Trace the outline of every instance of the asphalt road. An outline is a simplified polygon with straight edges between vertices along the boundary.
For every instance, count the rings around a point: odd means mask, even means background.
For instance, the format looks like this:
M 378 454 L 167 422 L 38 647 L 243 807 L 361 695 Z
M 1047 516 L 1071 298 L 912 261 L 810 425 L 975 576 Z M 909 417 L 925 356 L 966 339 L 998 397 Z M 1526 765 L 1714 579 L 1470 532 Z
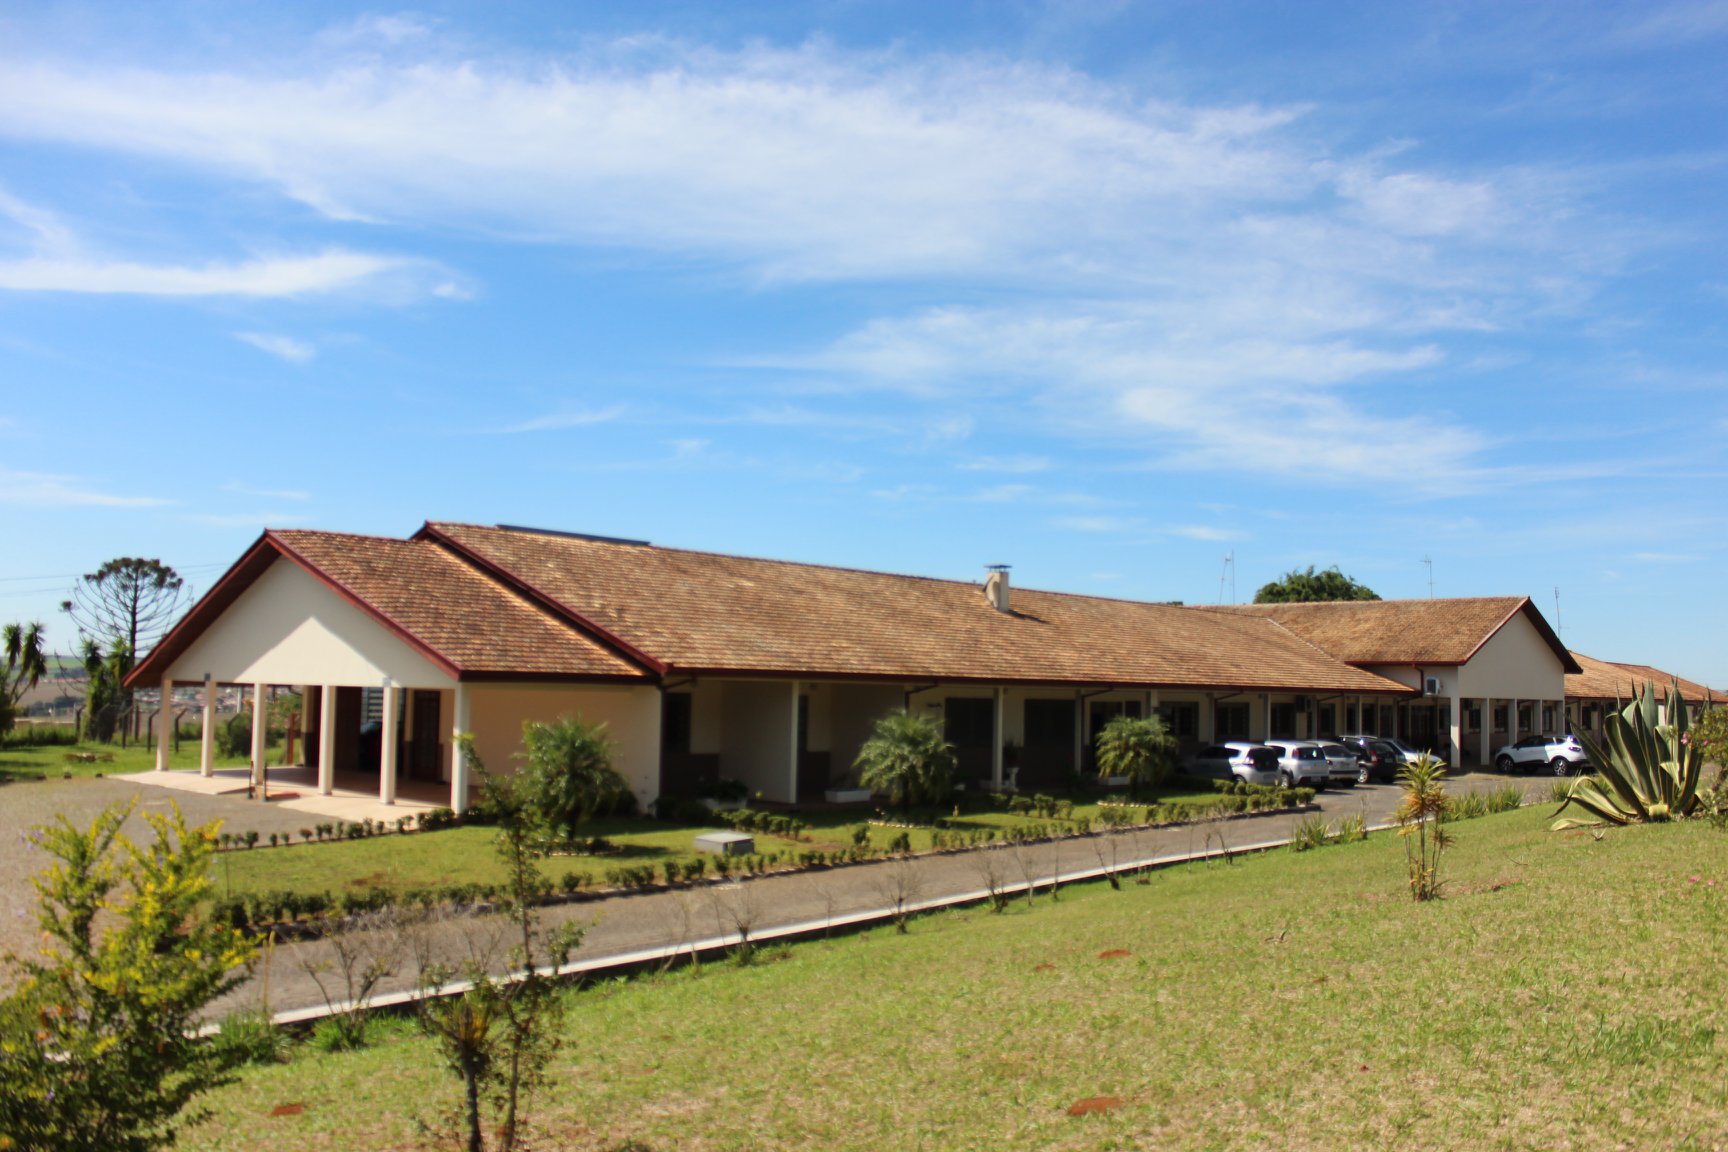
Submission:
M 734 933 L 746 926 L 754 936 L 789 925 L 822 925 L 906 903 L 934 901 L 1003 883 L 1041 882 L 1133 861 L 1286 839 L 1302 814 L 1278 814 L 1152 830 L 1129 831 L 1015 848 L 1003 847 L 734 881 L 608 897 L 544 909 L 546 926 L 574 922 L 587 928 L 574 960 L 602 960 Z M 142 835 L 141 812 L 165 809 L 172 798 L 194 823 L 219 818 L 263 833 L 292 830 L 305 823 L 304 815 L 230 797 L 177 793 L 107 779 L 15 783 L 0 787 L 0 875 L 6 875 L 0 915 L 0 951 L 35 950 L 34 895 L 28 879 L 46 859 L 26 831 L 61 814 L 85 822 L 108 803 L 137 801 L 128 832 Z M 511 939 L 497 916 L 455 916 L 409 925 L 388 922 L 350 936 L 349 949 L 386 958 L 392 973 L 377 989 L 381 994 L 413 988 L 422 965 L 435 961 L 458 969 L 475 960 L 500 971 Z M 348 998 L 340 948 L 326 940 L 280 945 L 241 988 L 211 1010 L 213 1019 L 238 1009 L 265 1006 L 277 1014 L 308 1010 Z M 1317 806 L 1332 821 L 1361 812 L 1371 824 L 1388 821 L 1401 792 L 1396 785 L 1379 784 L 1321 792 Z M 1475 772 L 1452 779 L 1453 791 L 1485 790 L 1507 782 L 1507 776 Z M 1518 776 L 1529 793 L 1545 801 L 1548 781 Z

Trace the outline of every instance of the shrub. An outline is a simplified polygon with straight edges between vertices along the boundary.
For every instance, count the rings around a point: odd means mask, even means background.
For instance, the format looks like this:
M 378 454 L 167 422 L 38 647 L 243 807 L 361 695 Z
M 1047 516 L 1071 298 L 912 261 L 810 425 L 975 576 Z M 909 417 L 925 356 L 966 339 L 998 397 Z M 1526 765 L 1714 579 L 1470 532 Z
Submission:
M 1564 818 L 1552 824 L 1555 830 L 1584 825 L 1660 822 L 1692 815 L 1697 808 L 1704 756 L 1691 740 L 1689 716 L 1685 701 L 1676 688 L 1669 693 L 1666 709 L 1667 723 L 1659 723 L 1654 684 L 1647 682 L 1637 698 L 1604 721 L 1604 746 L 1583 733 L 1578 736 L 1597 775 L 1578 778 L 1557 814 L 1574 804 L 1593 818 Z
M 212 1051 L 223 1066 L 234 1067 L 280 1063 L 286 1060 L 289 1046 L 287 1036 L 273 1025 L 268 1015 L 262 1011 L 250 1010 L 235 1013 L 221 1022 L 219 1031 L 211 1040 Z
M 909 810 L 914 804 L 936 804 L 945 801 L 952 790 L 951 781 L 956 762 L 953 747 L 944 739 L 940 724 L 931 719 L 902 709 L 878 720 L 869 739 L 864 742 L 854 762 L 861 786 L 888 794 L 890 801 Z
M 518 780 L 528 809 L 536 823 L 556 838 L 573 839 L 579 826 L 594 816 L 615 813 L 635 804 L 634 796 L 623 778 L 611 767 L 614 746 L 604 723 L 590 725 L 568 717 L 549 723 L 526 722 L 523 727 L 525 768 Z
M 1316 814 L 1305 817 L 1299 821 L 1294 829 L 1289 843 L 1293 851 L 1300 852 L 1324 846 L 1330 841 L 1331 829 L 1324 816 Z
M 1160 716 L 1134 717 L 1119 714 L 1104 725 L 1097 736 L 1097 759 L 1099 776 L 1125 776 L 1135 789 L 1143 785 L 1156 785 L 1168 778 L 1174 769 L 1178 743 Z

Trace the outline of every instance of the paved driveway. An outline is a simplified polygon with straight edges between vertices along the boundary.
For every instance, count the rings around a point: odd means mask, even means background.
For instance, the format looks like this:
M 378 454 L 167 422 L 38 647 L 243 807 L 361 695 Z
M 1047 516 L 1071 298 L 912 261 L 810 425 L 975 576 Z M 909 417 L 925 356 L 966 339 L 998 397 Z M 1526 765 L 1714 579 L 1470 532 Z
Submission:
M 986 868 L 994 868 L 1007 883 L 1075 875 L 1084 870 L 1223 847 L 1233 850 L 1286 838 L 1301 816 L 1279 815 L 1066 840 L 1041 845 L 924 857 L 902 864 L 880 863 L 758 878 L 744 883 L 707 884 L 671 891 L 623 895 L 547 909 L 548 923 L 576 920 L 589 926 L 577 959 L 590 960 L 679 945 L 735 931 L 741 918 L 757 933 L 795 924 L 820 924 L 883 908 L 901 896 L 920 902 L 986 888 Z M 44 855 L 26 839 L 26 830 L 61 815 L 86 822 L 109 803 L 138 801 L 127 832 L 141 836 L 144 826 L 139 814 L 178 802 L 190 822 L 222 819 L 233 830 L 294 831 L 306 823 L 306 814 L 227 796 L 176 793 L 116 780 L 79 779 L 0 785 L 0 875 L 7 877 L 0 909 L 0 951 L 35 950 L 34 900 L 28 877 L 44 866 Z M 330 944 L 319 941 L 276 948 L 269 979 L 271 1011 L 278 1013 L 318 1007 L 324 999 L 306 969 L 329 961 Z M 496 924 L 482 917 L 446 925 L 434 937 L 408 942 L 378 937 L 373 946 L 400 953 L 399 974 L 386 987 L 400 990 L 413 986 L 413 962 L 402 949 L 416 949 L 459 966 L 479 944 L 492 941 Z M 1389 819 L 1401 792 L 1396 785 L 1380 784 L 1322 792 L 1317 803 L 1330 820 L 1362 812 L 1371 825 Z M 214 1010 L 214 1016 L 260 1003 L 265 981 L 261 972 Z M 1503 785 L 1509 778 L 1491 773 L 1474 773 L 1452 780 L 1453 791 L 1479 791 Z M 1545 801 L 1549 783 L 1540 779 L 1511 778 Z

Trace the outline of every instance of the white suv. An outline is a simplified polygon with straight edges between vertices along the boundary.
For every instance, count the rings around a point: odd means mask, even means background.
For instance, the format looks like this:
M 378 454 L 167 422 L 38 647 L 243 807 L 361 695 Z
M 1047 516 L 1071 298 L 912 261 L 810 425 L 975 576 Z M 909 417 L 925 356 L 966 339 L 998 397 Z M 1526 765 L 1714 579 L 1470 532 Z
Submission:
M 1589 768 L 1589 757 L 1575 736 L 1569 734 L 1562 739 L 1549 735 L 1534 735 L 1500 748 L 1494 758 L 1495 767 L 1502 772 L 1539 770 L 1545 766 L 1556 776 L 1564 776 Z
M 1324 788 L 1329 781 L 1331 766 L 1326 754 L 1320 744 L 1314 741 L 1266 741 L 1267 745 L 1279 754 L 1279 772 L 1282 782 L 1291 787 L 1311 784 L 1317 788 Z

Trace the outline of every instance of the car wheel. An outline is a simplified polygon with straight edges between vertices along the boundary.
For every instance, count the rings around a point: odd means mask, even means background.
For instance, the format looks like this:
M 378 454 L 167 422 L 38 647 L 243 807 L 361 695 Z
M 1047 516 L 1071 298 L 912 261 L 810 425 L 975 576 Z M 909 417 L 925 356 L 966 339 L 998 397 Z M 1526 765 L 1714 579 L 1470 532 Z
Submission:
M 1360 785 L 1372 783 L 1372 776 L 1371 769 L 1365 765 L 1359 766 L 1355 782 Z
M 1280 782 L 1283 787 L 1288 788 L 1294 788 L 1296 783 L 1292 773 L 1287 771 L 1281 773 Z
M 1497 770 L 1505 774 L 1511 774 L 1514 767 L 1514 763 L 1511 757 L 1507 755 L 1502 755 L 1495 760 Z
M 1550 765 L 1553 775 L 1557 777 L 1564 777 L 1570 774 L 1572 767 L 1571 763 L 1564 757 L 1555 757 L 1550 763 Z

